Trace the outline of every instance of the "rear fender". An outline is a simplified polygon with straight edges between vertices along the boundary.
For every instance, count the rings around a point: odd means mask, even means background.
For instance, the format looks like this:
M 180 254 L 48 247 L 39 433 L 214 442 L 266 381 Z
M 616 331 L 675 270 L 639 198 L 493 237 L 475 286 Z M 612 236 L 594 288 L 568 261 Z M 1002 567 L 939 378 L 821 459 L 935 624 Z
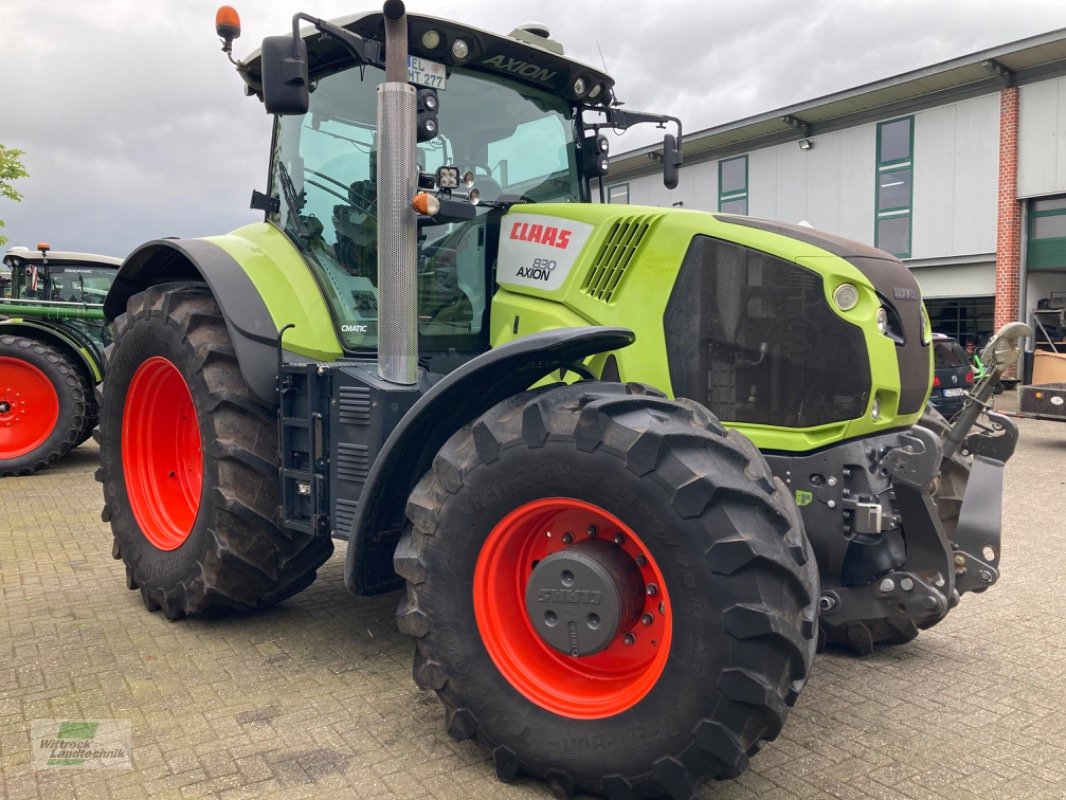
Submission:
M 276 388 L 279 330 L 290 323 L 298 329 L 285 337 L 293 358 L 330 360 L 342 354 L 335 337 L 321 349 L 311 351 L 291 345 L 306 332 L 316 329 L 331 318 L 321 298 L 307 298 L 307 292 L 288 292 L 289 302 L 271 312 L 258 283 L 283 281 L 295 271 L 277 263 L 250 242 L 233 235 L 219 238 L 220 243 L 242 244 L 260 260 L 254 283 L 247 267 L 216 242 L 202 239 L 163 239 L 150 242 L 135 250 L 124 262 L 104 304 L 105 317 L 110 321 L 125 311 L 127 299 L 153 285 L 179 281 L 205 282 L 217 301 L 234 346 L 242 375 L 255 394 L 266 403 L 277 403 Z M 302 302 L 294 302 L 296 296 L 302 296 Z M 276 293 L 284 298 L 284 290 Z
M 80 368 L 92 384 L 99 383 L 102 378 L 101 355 L 96 344 L 76 331 L 42 322 L 19 318 L 0 319 L 0 334 L 14 335 L 32 339 L 55 348 L 68 356 L 74 364 Z
M 624 328 L 586 327 L 551 330 L 514 340 L 478 356 L 444 377 L 420 398 L 392 432 L 372 465 L 362 492 L 347 553 L 345 577 L 349 590 L 360 595 L 378 594 L 396 588 L 400 582 L 392 568 L 392 555 L 404 524 L 406 500 L 417 483 L 428 470 L 435 455 L 452 434 L 505 399 L 523 391 L 550 374 L 596 354 L 623 348 L 635 341 L 634 333 Z

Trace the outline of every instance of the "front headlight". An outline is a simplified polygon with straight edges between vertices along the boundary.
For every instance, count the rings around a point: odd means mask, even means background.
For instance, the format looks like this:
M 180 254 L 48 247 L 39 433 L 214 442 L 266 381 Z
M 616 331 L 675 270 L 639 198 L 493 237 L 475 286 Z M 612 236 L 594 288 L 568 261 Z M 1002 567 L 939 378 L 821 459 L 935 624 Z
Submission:
M 924 303 L 921 307 L 922 344 L 928 346 L 932 340 L 932 335 L 931 324 Z
M 878 309 L 876 316 L 876 323 L 879 331 L 883 336 L 888 332 L 888 314 L 886 309 L 883 306 Z

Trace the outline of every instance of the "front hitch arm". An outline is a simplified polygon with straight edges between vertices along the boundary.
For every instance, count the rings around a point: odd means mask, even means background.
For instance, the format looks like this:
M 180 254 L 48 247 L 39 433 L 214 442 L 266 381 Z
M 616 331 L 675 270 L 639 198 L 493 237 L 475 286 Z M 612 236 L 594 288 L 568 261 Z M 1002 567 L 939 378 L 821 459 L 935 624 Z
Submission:
M 929 487 L 940 472 L 942 453 L 937 435 L 925 428 L 917 426 L 900 436 L 901 444 L 884 455 L 882 465 L 892 479 L 897 503 L 905 534 L 907 554 L 906 566 L 909 571 L 925 577 L 949 600 L 955 592 L 952 545 L 945 532 Z

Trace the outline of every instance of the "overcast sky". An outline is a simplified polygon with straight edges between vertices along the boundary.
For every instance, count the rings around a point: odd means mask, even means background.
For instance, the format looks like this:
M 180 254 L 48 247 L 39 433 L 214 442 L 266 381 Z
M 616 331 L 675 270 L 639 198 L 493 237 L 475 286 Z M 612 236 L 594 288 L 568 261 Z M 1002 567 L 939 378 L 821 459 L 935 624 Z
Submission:
M 199 0 L 0 0 L 0 144 L 21 149 L 30 177 L 15 183 L 25 200 L 17 204 L 0 197 L 0 214 L 10 246 L 49 241 L 55 249 L 87 251 L 122 257 L 143 241 L 163 236 L 198 236 L 222 233 L 262 217 L 247 208 L 252 188 L 265 189 L 270 122 L 257 100 L 243 96 L 243 85 L 220 50 L 213 28 L 216 3 Z M 456 19 L 502 33 L 530 19 L 546 23 L 572 57 L 599 66 L 601 51 L 626 107 L 677 115 L 690 132 L 782 107 L 1012 41 L 1066 27 L 1064 0 L 837 0 L 746 0 L 742 2 L 647 0 L 409 0 L 407 10 Z M 234 49 L 240 57 L 254 49 L 264 36 L 285 33 L 295 10 L 330 18 L 381 5 L 350 0 L 236 0 L 244 30 Z M 613 146 L 616 153 L 649 142 L 636 138 L 639 127 Z

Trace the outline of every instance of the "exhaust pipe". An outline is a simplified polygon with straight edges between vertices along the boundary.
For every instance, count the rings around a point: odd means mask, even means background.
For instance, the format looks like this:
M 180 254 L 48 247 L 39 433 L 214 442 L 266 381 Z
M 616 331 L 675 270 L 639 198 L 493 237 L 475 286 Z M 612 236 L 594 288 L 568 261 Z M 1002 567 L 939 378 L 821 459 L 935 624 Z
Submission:
M 403 0 L 388 0 L 384 5 L 386 62 L 385 81 L 378 89 L 377 125 L 378 129 L 377 173 L 378 217 L 378 278 L 379 314 L 378 375 L 390 383 L 414 385 L 418 377 L 417 297 L 417 224 L 411 201 L 417 189 L 416 89 L 407 82 L 408 38 L 405 8 Z

